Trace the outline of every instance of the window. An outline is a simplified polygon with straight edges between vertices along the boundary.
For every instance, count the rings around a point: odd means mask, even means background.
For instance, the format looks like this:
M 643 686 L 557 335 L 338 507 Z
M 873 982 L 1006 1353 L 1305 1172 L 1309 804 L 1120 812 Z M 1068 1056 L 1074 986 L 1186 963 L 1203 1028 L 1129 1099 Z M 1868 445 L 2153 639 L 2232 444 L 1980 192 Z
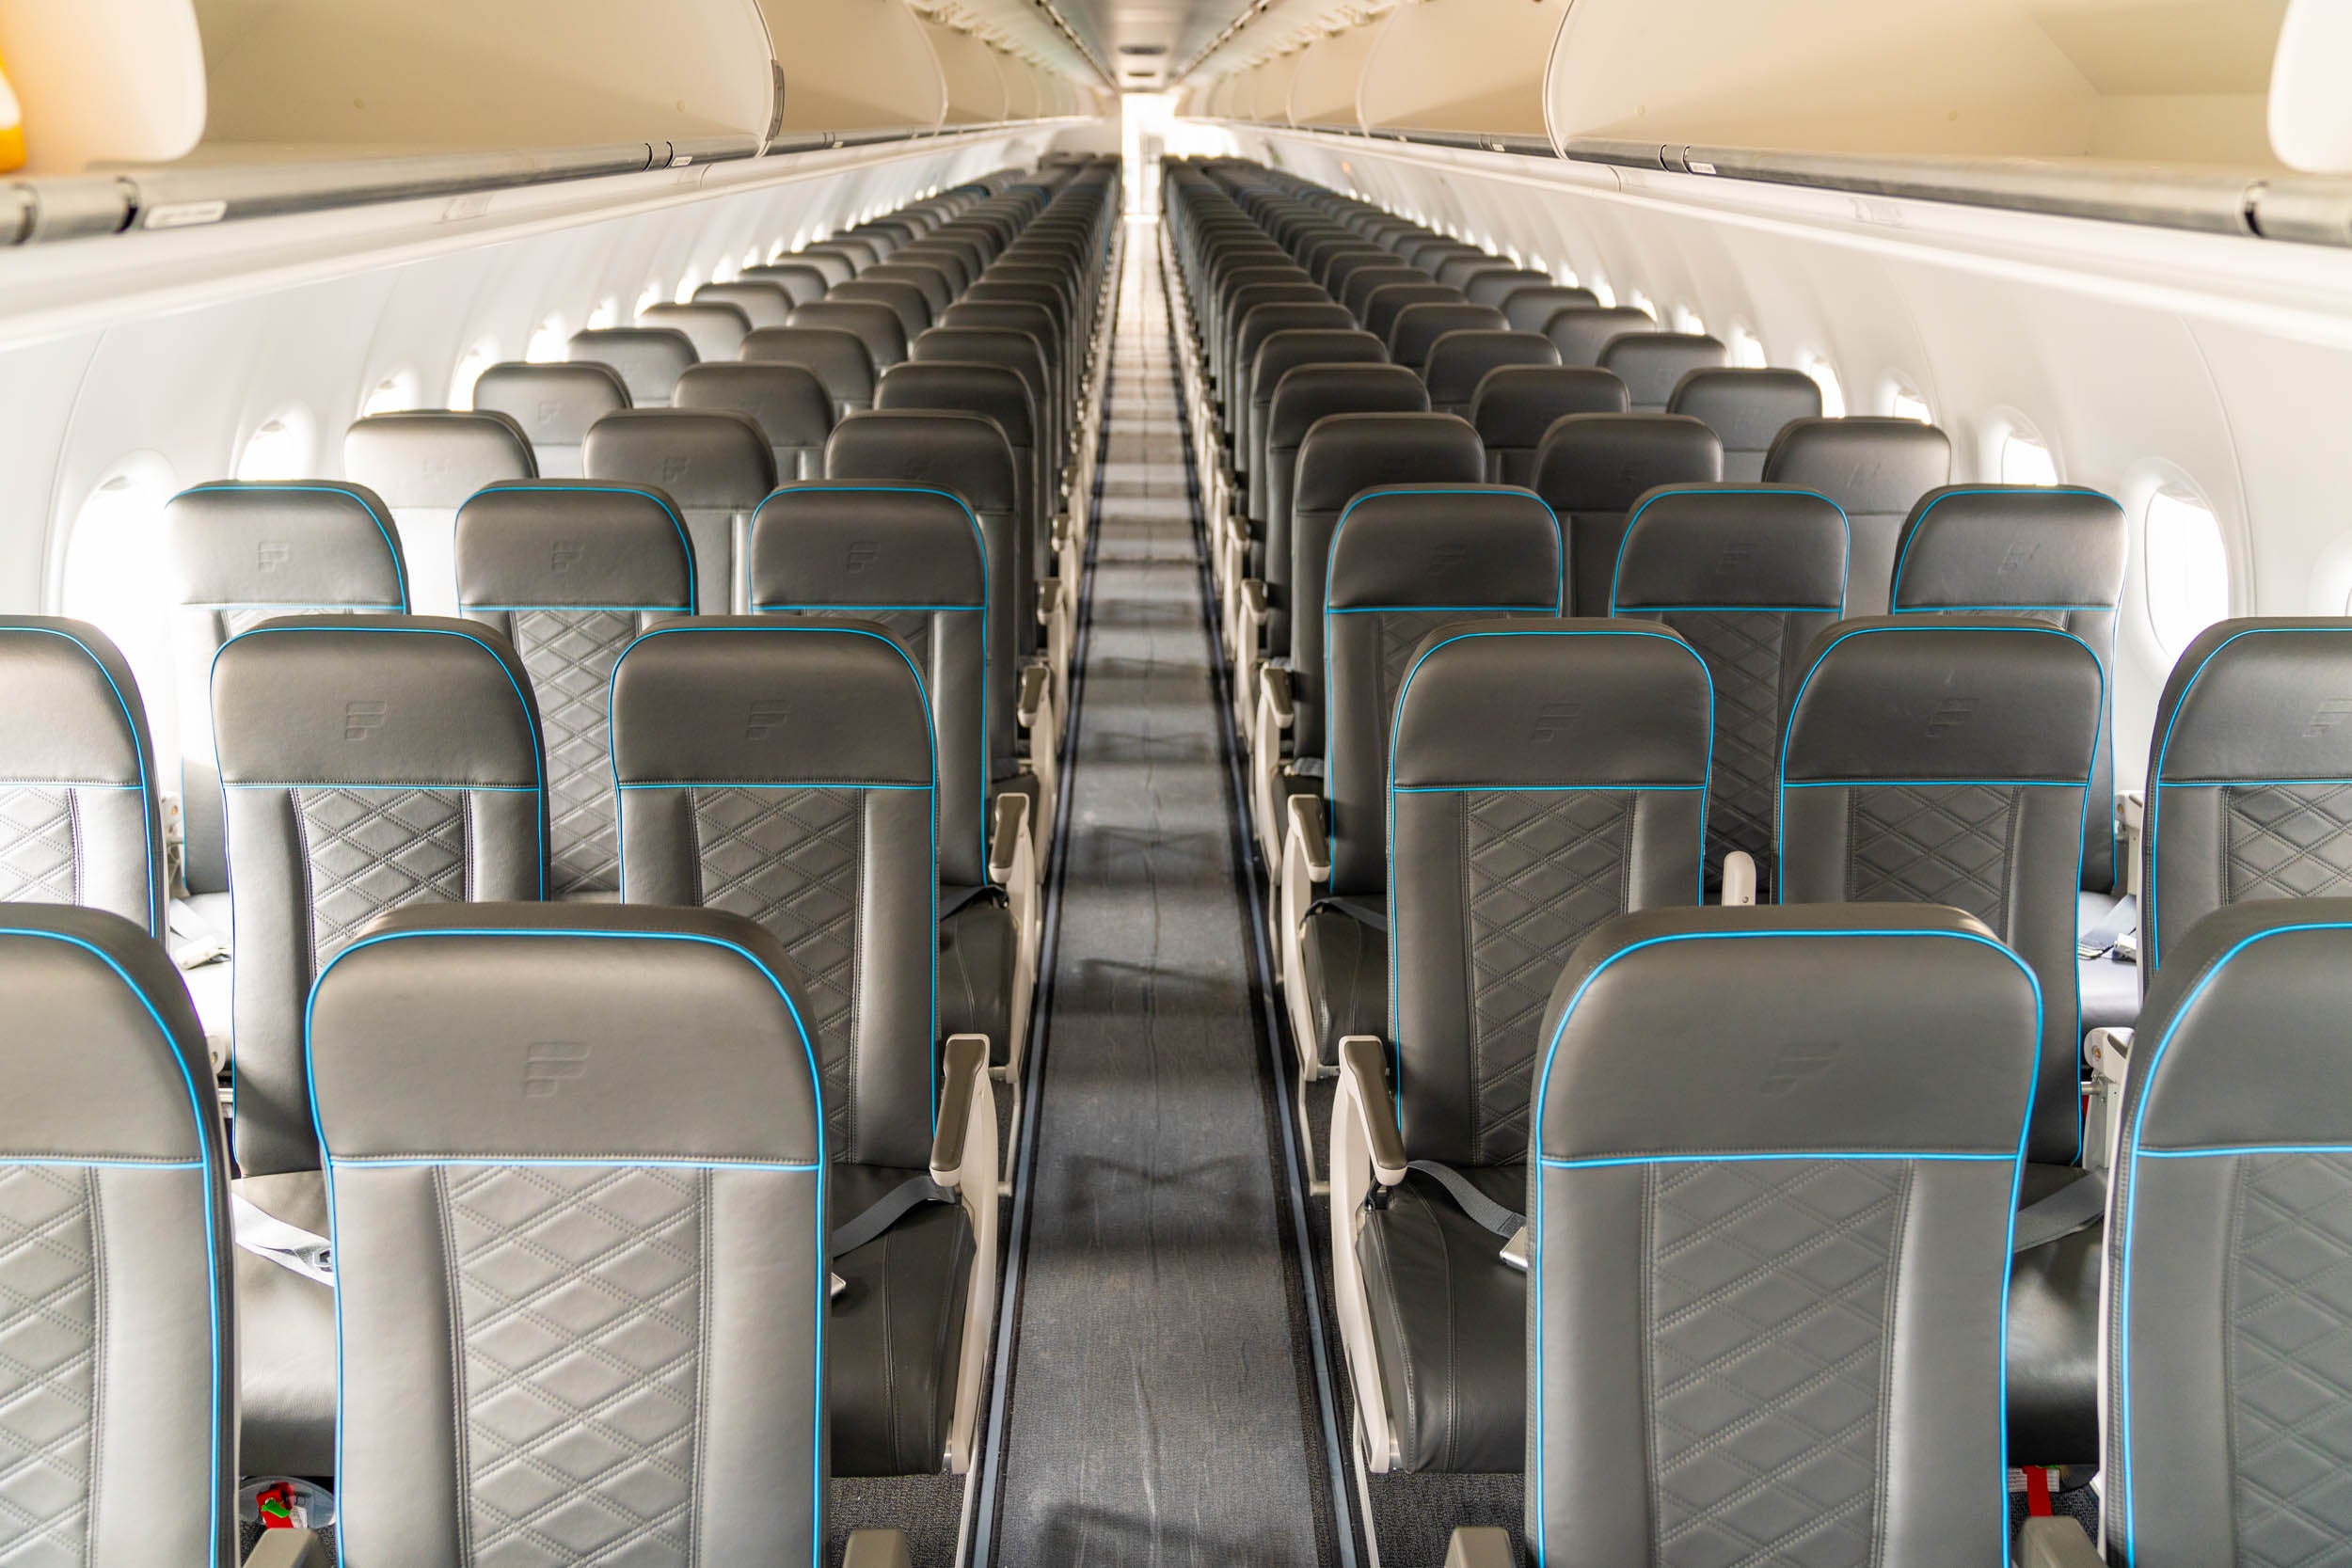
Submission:
M 2054 457 L 2047 445 L 2026 428 L 2011 426 L 2002 434 L 1997 450 L 1997 467 L 2000 483 L 2026 485 L 2053 485 L 2058 483 L 2058 470 Z
M 525 358 L 535 363 L 562 363 L 567 356 L 569 336 L 564 317 L 560 314 L 550 314 L 542 320 L 527 341 Z
M 1833 367 L 1825 358 L 1817 355 L 1809 359 L 1804 368 L 1806 373 L 1817 385 L 1820 390 L 1823 417 L 1843 418 L 1848 410 L 1841 384 Z
M 1886 416 L 1932 424 L 1932 412 L 1926 399 L 1899 377 L 1889 377 L 1884 386 L 1883 406 Z
M 303 410 L 289 408 L 262 422 L 246 440 L 233 466 L 233 475 L 239 482 L 269 482 L 305 477 L 311 467 L 312 421 Z
M 500 359 L 500 349 L 495 341 L 485 339 L 476 342 L 462 356 L 453 373 L 448 406 L 453 409 L 468 409 L 471 408 L 474 386 L 484 372 Z
M 362 400 L 359 412 L 362 417 L 406 410 L 416 407 L 418 379 L 413 370 L 404 368 L 380 380 Z
M 1761 340 L 1746 325 L 1735 323 L 1729 332 L 1727 342 L 1730 364 L 1740 368 L 1765 368 L 1769 361 Z
M 790 247 L 787 242 L 780 238 L 770 246 L 767 255 L 768 264 L 773 264 L 782 261 L 789 252 Z
M 684 304 L 691 303 L 695 292 L 705 280 L 699 269 L 691 269 L 682 276 L 674 297 L 675 303 Z
M 619 321 L 619 307 L 616 299 L 608 297 L 599 301 L 588 317 L 585 325 L 588 329 L 595 330 L 610 329 L 617 325 Z
M 1673 330 L 1677 333 L 1694 336 L 1704 336 L 1707 330 L 1704 321 L 1695 309 L 1687 305 L 1677 304 L 1672 313 Z
M 118 643 L 146 698 L 148 719 L 159 757 L 180 755 L 173 676 L 170 608 L 174 590 L 159 527 L 161 513 L 178 487 L 172 469 L 160 453 L 138 452 L 113 467 L 85 499 L 66 537 L 58 606 L 63 614 L 95 624 Z M 174 789 L 172 770 L 166 771 L 164 783 Z
M 1659 318 L 1658 309 L 1649 298 L 1641 291 L 1637 289 L 1629 295 L 1627 303 L 1631 309 L 1641 311 L 1656 322 Z
M 2199 632 L 2230 613 L 2230 589 L 2227 553 L 2217 517 L 2201 497 L 2184 486 L 2167 486 L 2151 496 L 2144 513 L 2144 571 L 2150 624 L 2157 641 L 2169 655 L 2177 655 Z
M 1613 287 L 1605 277 L 1596 274 L 1582 281 L 1581 286 L 1587 289 L 1595 295 L 1597 305 L 1603 308 L 1613 308 L 1617 301 Z M 1570 286 L 1580 286 L 1571 282 Z
M 652 306 L 667 300 L 672 296 L 659 278 L 649 281 L 638 296 L 632 310 L 632 315 L 639 314 Z

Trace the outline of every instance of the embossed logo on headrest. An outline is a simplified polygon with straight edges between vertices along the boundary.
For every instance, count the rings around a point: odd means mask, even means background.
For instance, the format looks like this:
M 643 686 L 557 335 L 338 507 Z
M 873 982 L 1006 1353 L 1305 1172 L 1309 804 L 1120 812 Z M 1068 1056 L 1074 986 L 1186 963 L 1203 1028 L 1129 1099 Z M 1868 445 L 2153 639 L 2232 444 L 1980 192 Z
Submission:
M 2302 732 L 2302 738 L 2314 739 L 2326 736 L 2348 717 L 2352 717 L 2352 697 L 2340 697 L 2327 700 L 2314 710 Z
M 549 550 L 549 568 L 552 573 L 561 574 L 564 573 L 584 555 L 584 546 L 576 541 L 557 540 L 551 543 Z
M 386 723 L 389 714 L 389 703 L 382 701 L 362 700 L 346 703 L 343 736 L 348 741 L 360 741 Z
M 859 573 L 880 557 L 879 547 L 871 542 L 858 541 L 850 545 L 844 556 L 845 570 L 850 573 Z
M 660 467 L 661 478 L 665 484 L 675 483 L 684 479 L 691 469 L 691 459 L 684 454 L 670 453 L 663 456 Z
M 2038 543 L 2028 539 L 2017 539 L 2010 545 L 1997 569 L 1996 575 L 2007 575 L 2024 568 L 2031 562 L 2038 550 Z
M 1457 542 L 1448 542 L 1438 546 L 1430 552 L 1428 571 L 1435 573 L 1450 571 L 1461 565 L 1468 555 L 1467 546 Z
M 748 705 L 745 738 L 753 740 L 762 740 L 768 738 L 787 721 L 791 705 L 786 700 L 755 700 Z
M 542 426 L 552 425 L 559 418 L 563 410 L 563 405 L 559 400 L 551 399 L 541 399 L 536 405 L 536 422 Z
M 1581 704 L 1574 702 L 1555 702 L 1542 705 L 1537 711 L 1534 724 L 1528 738 L 1534 743 L 1547 743 L 1557 739 L 1581 714 Z
M 1720 553 L 1715 565 L 1715 572 L 1721 576 L 1729 576 L 1743 571 L 1754 558 L 1755 545 L 1750 541 L 1734 541 L 1725 545 Z
M 1809 1079 L 1819 1076 L 1834 1063 L 1839 1052 L 1838 1044 L 1831 1041 L 1797 1041 L 1785 1046 L 1777 1053 L 1758 1088 L 1763 1095 L 1775 1098 L 1787 1096 Z
M 522 1081 L 522 1093 L 525 1098 L 554 1098 L 564 1083 L 579 1081 L 583 1076 L 591 1050 L 586 1044 L 568 1041 L 536 1041 L 528 1045 Z
M 1963 697 L 1947 698 L 1940 705 L 1925 728 L 1926 738 L 1940 739 L 1961 727 L 1972 717 L 1979 705 L 1978 699 Z
M 256 544 L 256 569 L 262 574 L 271 574 L 291 560 L 291 545 L 281 541 L 264 540 Z

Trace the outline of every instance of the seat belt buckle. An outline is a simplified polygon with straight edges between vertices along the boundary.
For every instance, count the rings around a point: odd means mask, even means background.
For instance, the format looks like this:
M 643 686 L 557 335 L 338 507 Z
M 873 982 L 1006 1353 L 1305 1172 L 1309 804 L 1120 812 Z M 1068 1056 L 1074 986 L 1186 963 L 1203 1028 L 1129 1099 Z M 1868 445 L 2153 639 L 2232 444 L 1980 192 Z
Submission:
M 1522 1224 L 1504 1243 L 1500 1253 L 1501 1259 L 1509 1267 L 1521 1274 L 1530 1273 L 1531 1263 L 1528 1226 Z

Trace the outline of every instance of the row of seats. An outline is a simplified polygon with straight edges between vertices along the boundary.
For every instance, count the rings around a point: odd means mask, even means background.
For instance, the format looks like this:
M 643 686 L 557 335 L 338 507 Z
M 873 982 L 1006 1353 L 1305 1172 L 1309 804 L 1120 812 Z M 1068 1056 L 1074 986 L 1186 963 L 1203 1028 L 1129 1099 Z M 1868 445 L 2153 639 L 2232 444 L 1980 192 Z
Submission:
M 2100 1291 L 2114 1288 L 2105 1108 L 2085 1139 L 2083 1103 L 2121 1094 L 2130 1023 L 2171 939 L 2225 905 L 2333 890 L 2352 847 L 2325 803 L 2352 778 L 2309 713 L 2352 624 L 2226 623 L 2185 653 L 2158 716 L 2140 865 L 2117 865 L 2109 674 L 2128 534 L 2112 500 L 2081 489 L 1948 483 L 1949 441 L 1912 421 L 1820 420 L 1792 375 L 1690 360 L 1669 384 L 1549 361 L 1525 328 L 1471 322 L 1525 296 L 1564 358 L 1572 341 L 1624 367 L 1692 350 L 1633 312 L 1589 340 L 1592 305 L 1368 206 L 1250 165 L 1177 166 L 1166 180 L 1166 263 L 1182 323 L 1195 455 L 1221 499 L 1230 647 L 1299 1082 L 1338 1077 L 1329 1171 L 1335 1291 L 1366 1462 L 1374 1469 L 1518 1470 L 1554 1389 L 1540 1352 L 1530 1399 L 1525 1267 L 1552 1243 L 1524 1216 L 1551 1179 L 1534 1159 L 1560 991 L 1624 916 L 1689 934 L 1889 925 L 1894 916 L 1829 907 L 1903 905 L 1902 921 L 1996 943 L 2035 1000 L 2024 1104 L 1998 1094 L 1949 1108 L 2003 1130 L 2001 1291 L 2007 1362 L 1970 1391 L 1986 1442 L 2032 1465 L 2100 1463 Z M 1693 1125 L 1658 1124 L 1661 1147 L 1714 1148 L 1699 1101 L 1739 1075 L 1676 1062 L 1673 1041 L 1785 1053 L 1765 1077 L 1818 1112 L 1883 1106 L 1886 1127 L 1829 1117 L 1857 1147 L 1903 1146 L 1907 1101 L 1813 1102 L 1816 1037 L 1768 1046 L 1759 1010 L 1819 1007 L 1833 1037 L 1849 987 L 1792 959 L 1774 996 L 1696 981 L 1673 995 L 1675 1023 L 1636 1035 L 1671 1082 L 1606 1091 L 1684 1107 Z M 1510 425 L 1534 460 L 1516 484 L 1495 423 L 1441 411 L 1436 368 L 1487 354 L 1469 404 L 1538 387 L 1601 388 L 1614 403 Z M 2146 889 L 2152 927 L 2137 975 L 2106 956 L 2128 928 L 2130 886 Z M 1657 913 L 1761 898 L 1806 910 L 1802 916 Z M 1942 1011 L 1942 992 L 1908 977 L 1887 996 Z M 1757 1322 L 1758 1354 L 1786 1354 L 1793 1330 Z M 1736 1401 L 1708 1440 L 1738 1449 Z M 1530 1477 L 1531 1529 L 1556 1478 Z M 1731 435 L 1759 469 L 1729 477 Z M 1791 453 L 1828 461 L 1794 483 Z M 1648 400 L 1708 414 L 1629 411 Z M 2211 700 L 2233 669 L 2249 685 Z M 1452 298 L 1481 284 L 1498 304 Z
M 564 1560 L 623 1560 L 636 1543 L 693 1537 L 765 1561 L 822 1550 L 822 1478 L 967 1468 L 994 1307 L 1000 1145 L 991 1078 L 1017 1075 L 1035 970 L 1038 883 L 1057 742 L 1045 622 L 1067 568 L 1068 497 L 1089 463 L 1120 226 L 1116 164 L 1079 159 L 949 192 L 818 250 L 866 276 L 914 250 L 971 262 L 961 301 L 1005 272 L 1051 275 L 1054 339 L 1011 330 L 1038 373 L 947 354 L 884 371 L 878 407 L 843 417 L 820 441 L 824 477 L 774 483 L 766 431 L 741 412 L 633 407 L 590 425 L 579 480 L 468 468 L 480 436 L 516 433 L 499 414 L 438 412 L 361 420 L 346 449 L 358 479 L 199 485 L 165 519 L 183 599 L 183 726 L 212 760 L 186 776 L 184 884 L 166 843 L 171 803 L 133 673 L 96 627 L 31 616 L 0 619 L 0 896 L 28 944 L 0 962 L 40 1020 L 8 1071 L 143 1075 L 198 1111 L 143 1121 L 214 1226 L 195 1280 L 215 1306 L 134 1354 L 190 1357 L 207 1322 L 215 1381 L 153 1377 L 156 1400 L 209 1409 L 236 1439 L 132 1456 L 176 1484 L 116 1492 L 117 1455 L 85 1449 L 89 1485 L 227 1535 L 217 1490 L 277 1474 L 341 1483 L 345 1548 L 373 1558 L 422 1523 Z M 230 1046 L 218 1061 L 160 942 L 182 917 L 222 918 L 234 948 Z M 21 1101 L 48 1171 L 167 1159 L 63 1111 L 72 1084 Z M 135 1223 L 119 1243 L 93 1206 L 78 1219 L 114 1278 L 147 1241 L 194 1258 L 208 1232 Z M 701 490 L 722 428 L 756 436 L 757 494 Z M 89 1358 L 36 1379 L 59 1399 L 100 1386 Z M 109 1057 L 64 1048 L 117 1017 L 135 1026 Z M 454 614 L 414 613 L 436 548 Z M 64 992 L 39 990 L 63 949 L 96 960 Z M 29 1180 L 19 1229 L 80 1175 Z M 199 1532 L 154 1561 L 230 1560 Z M 225 1103 L 234 1172 L 203 1150 Z M 417 1403 L 419 1357 L 456 1373 Z M 93 1529 L 88 1493 L 63 1486 L 56 1504 Z M 817 1317 L 771 1314 L 807 1283 Z

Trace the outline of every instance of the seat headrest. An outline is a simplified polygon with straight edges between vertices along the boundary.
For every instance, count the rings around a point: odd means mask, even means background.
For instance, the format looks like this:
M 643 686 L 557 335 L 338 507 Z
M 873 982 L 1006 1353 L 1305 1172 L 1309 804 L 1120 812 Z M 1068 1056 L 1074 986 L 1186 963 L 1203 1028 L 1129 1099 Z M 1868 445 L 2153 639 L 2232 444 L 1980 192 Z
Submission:
M 945 491 L 838 480 L 790 484 L 765 500 L 752 521 L 747 569 L 750 605 L 755 611 L 812 606 L 912 606 L 985 609 L 987 601 L 985 548 L 978 521 L 961 499 Z
M 1030 333 L 1007 329 L 943 326 L 930 328 L 917 339 L 911 352 L 914 360 L 1006 364 L 1021 371 L 1026 380 L 1041 390 L 1044 386 L 1045 360 L 1042 342 Z
M 1678 636 L 1666 628 L 1592 619 L 1522 617 L 1457 623 L 1432 631 L 1413 652 L 1398 693 L 1391 784 L 1399 789 L 1464 786 L 1703 788 L 1707 779 L 1714 702 L 1705 661 Z
M 629 645 L 615 663 L 612 679 L 613 764 L 619 784 L 711 783 L 931 786 L 935 782 L 928 701 L 920 676 L 898 643 L 878 626 L 853 620 L 708 616 L 657 625 Z
M 918 258 L 912 261 L 894 261 L 879 265 L 861 276 L 861 281 L 896 283 L 914 288 L 921 293 L 929 309 L 934 313 L 949 309 L 956 293 L 945 270 L 938 264 Z
M 343 467 L 352 481 L 367 487 L 393 508 L 453 509 L 484 484 L 535 476 L 537 471 L 531 445 L 518 422 L 503 413 L 483 411 L 417 410 L 366 416 L 348 426 L 343 442 Z
M 226 784 L 405 784 L 520 789 L 540 787 L 540 741 L 529 678 L 504 639 L 473 621 L 408 616 L 324 615 L 274 619 L 226 641 L 213 664 L 211 689 L 221 778 Z
M 154 788 L 141 695 L 134 674 L 114 642 L 100 628 L 82 621 L 40 616 L 0 615 L 0 784 L 65 782 Z
M 739 356 L 743 361 L 796 364 L 811 371 L 836 402 L 866 403 L 872 399 L 877 374 L 872 356 L 858 335 L 836 327 L 794 327 L 757 329 L 746 339 Z
M 1297 447 L 1316 422 L 1327 417 L 1356 412 L 1428 412 L 1429 401 L 1425 384 L 1407 367 L 1380 363 L 1308 364 L 1288 370 L 1276 383 L 1270 403 L 1266 432 L 1270 448 Z
M 1900 534 L 1892 590 L 1894 610 L 2047 609 L 2114 610 L 2120 599 L 2128 551 L 2128 526 L 2121 505 L 2101 492 L 2071 487 L 1975 485 L 1938 488 L 1914 506 Z
M 513 420 L 534 446 L 548 444 L 578 445 L 597 418 L 630 405 L 628 389 L 616 371 L 605 364 L 504 362 L 487 368 L 474 385 L 473 400 L 476 410 L 501 414 Z
M 1246 354 L 1252 353 L 1276 333 L 1295 330 L 1354 331 L 1355 320 L 1343 306 L 1327 301 L 1322 302 L 1282 302 L 1254 305 L 1241 319 L 1235 341 L 1237 349 Z
M 722 362 L 694 365 L 680 376 L 674 392 L 673 406 L 682 409 L 732 409 L 751 417 L 773 446 L 791 448 L 820 448 L 834 424 L 833 400 L 822 381 L 806 366 L 786 362 Z
M 911 282 L 873 279 L 862 273 L 859 277 L 832 291 L 826 298 L 833 303 L 878 303 L 892 311 L 910 341 L 931 325 L 931 307 L 921 290 Z
M 1564 310 L 1598 308 L 1597 296 L 1589 289 L 1546 281 L 1508 291 L 1499 303 L 1513 329 L 1544 332 L 1553 316 Z
M 1556 422 L 1570 414 L 1626 414 L 1630 405 L 1626 386 L 1613 373 L 1591 366 L 1561 366 L 1552 348 L 1552 362 L 1499 366 L 1483 377 L 1475 388 L 1471 418 L 1486 443 L 1492 448 L 1534 449 Z
M 1802 673 L 1788 708 L 1782 746 L 1782 776 L 1791 784 L 1845 781 L 2033 782 L 2081 785 L 2090 778 L 2104 696 L 2104 674 L 2096 655 L 2075 636 L 2042 623 L 1995 616 L 1903 617 L 1849 619 L 1823 629 L 1799 661 Z
M 776 485 L 773 448 L 767 433 L 745 413 L 724 408 L 681 409 L 664 407 L 627 410 L 609 415 L 591 429 L 583 447 L 583 467 L 590 477 L 651 485 L 663 491 L 680 508 L 749 510 Z
M 875 396 L 876 408 L 965 412 L 988 418 L 1015 448 L 1028 448 L 1036 445 L 1036 404 L 1021 372 L 1006 364 L 940 359 L 910 361 L 893 368 L 882 376 Z
M 741 276 L 742 280 L 772 283 L 783 290 L 794 305 L 813 302 L 822 297 L 830 285 L 822 269 L 810 263 L 787 261 L 745 268 Z
M 331 1159 L 674 1160 L 809 1164 L 825 1153 L 806 983 L 773 937 L 749 919 L 717 911 L 629 906 L 442 904 L 388 914 L 328 961 L 317 979 L 306 1048 L 324 1146 Z M 692 1050 L 679 1050 L 679 1019 L 692 1017 Z
M 1356 496 L 1337 522 L 1329 555 L 1327 610 L 1337 612 L 1358 609 L 1465 605 L 1494 609 L 1529 607 L 1558 614 L 1563 576 L 1560 531 L 1550 509 L 1531 492 L 1504 485 L 1398 485 Z
M 659 302 L 637 311 L 637 325 L 644 327 L 674 328 L 685 334 L 702 359 L 731 359 L 753 325 L 748 315 L 739 307 L 713 301 L 691 303 Z
M 1838 615 L 1843 613 L 1850 549 L 1848 521 L 1834 502 L 1815 493 L 1788 487 L 1668 487 L 1647 493 L 1632 510 L 1616 562 L 1612 599 L 1613 612 L 1677 609 L 1731 609 Z
M 1025 334 L 1041 344 L 1057 342 L 1060 333 L 1053 311 L 1041 304 L 1024 301 L 962 300 L 946 307 L 937 325 L 945 327 L 1014 331 Z
M 2339 694 L 2352 692 L 2352 618 L 2246 618 L 2218 622 L 2195 637 L 2174 663 L 2155 712 L 2152 782 L 2352 780 L 2352 708 Z
M 1487 374 L 1505 366 L 1549 368 L 1558 366 L 1557 350 L 1542 334 L 1490 327 L 1455 330 L 1440 336 L 1429 345 L 1422 372 L 1434 404 L 1467 404 L 1474 402 Z
M 1457 289 L 1429 281 L 1424 274 L 1422 282 L 1388 284 L 1371 292 L 1362 313 L 1365 328 L 1382 339 L 1394 351 L 1393 332 L 1397 319 L 1406 309 L 1424 304 L 1467 304 L 1467 297 Z
M 1436 303 L 1410 306 L 1398 313 L 1390 329 L 1388 340 L 1392 358 L 1403 364 L 1418 366 L 1424 364 L 1434 344 L 1447 334 L 1459 331 L 1506 331 L 1506 319 L 1495 308 L 1463 303 Z
M 1429 276 L 1399 261 L 1388 265 L 1365 267 L 1353 270 L 1346 277 L 1342 293 L 1342 304 L 1360 319 L 1366 313 L 1372 295 L 1382 288 L 1392 286 L 1422 286 L 1430 282 Z
M 1629 307 L 1592 307 L 1570 308 L 1553 312 L 1543 329 L 1560 350 L 1565 364 L 1598 364 L 1603 351 L 1616 338 L 1629 334 L 1659 332 L 1658 324 L 1646 313 Z
M 831 327 L 852 332 L 865 345 L 877 367 L 885 367 L 907 357 L 908 339 L 898 312 L 880 303 L 848 300 L 836 301 L 830 298 L 795 308 L 788 325 L 794 327 Z
M 1019 499 L 1015 453 L 999 426 L 986 416 L 958 411 L 895 409 L 855 413 L 839 422 L 828 442 L 825 478 L 838 480 L 898 481 L 948 490 L 979 513 L 1010 513 Z
M 784 325 L 795 302 L 792 293 L 780 283 L 745 277 L 730 282 L 714 282 L 699 286 L 692 296 L 695 304 L 725 305 L 740 311 L 748 328 Z
M 1906 514 L 1925 492 L 1947 482 L 1952 463 L 1951 442 L 1941 429 L 1908 419 L 1848 417 L 1840 419 L 1806 419 L 1786 425 L 1768 451 L 1763 473 L 1765 480 L 1814 489 L 1833 498 L 1851 514 Z
M 2036 1075 L 2043 1003 L 2031 972 L 1974 918 L 1943 907 L 1853 904 L 1655 910 L 1611 919 L 1579 943 L 1554 988 L 1541 1028 L 1534 1153 L 1548 1161 L 1602 1161 L 1663 1156 L 1926 1153 L 2016 1160 Z M 1710 1027 L 1701 1021 L 1737 1016 L 1738 1028 Z
M 359 607 L 404 614 L 409 604 L 404 560 L 384 502 L 364 486 L 327 481 L 228 482 L 199 485 L 176 496 L 164 510 L 166 541 L 183 605 L 228 609 L 264 605 Z
M 1299 445 L 1293 504 L 1297 511 L 1336 511 L 1370 487 L 1404 483 L 1483 483 L 1485 479 L 1485 450 L 1472 427 L 1455 416 L 1422 412 L 1354 412 L 1329 415 L 1317 422 Z
M 1716 483 L 1723 477 L 1723 445 L 1711 429 L 1688 416 L 1629 413 L 1568 415 L 1556 420 L 1538 442 L 1534 487 L 1559 512 L 1627 512 L 1649 490 L 1666 485 Z
M 1615 337 L 1602 347 L 1598 364 L 1619 376 L 1627 385 L 1633 405 L 1663 410 L 1685 374 L 1727 366 L 1728 349 L 1722 341 L 1707 335 L 1652 331 Z
M 1352 329 L 1292 328 L 1271 333 L 1259 343 L 1250 370 L 1253 403 L 1271 404 L 1277 386 L 1286 373 L 1304 365 L 1384 364 L 1388 358 L 1384 344 L 1369 333 Z
M 692 341 L 681 330 L 664 327 L 592 328 L 573 334 L 567 344 L 567 359 L 606 364 L 621 377 L 634 404 L 666 404 L 678 375 L 699 359 Z
M 1819 418 L 1822 397 L 1818 384 L 1804 372 L 1783 368 L 1740 368 L 1719 366 L 1691 370 L 1675 388 L 1667 411 L 1700 419 L 1715 431 L 1727 450 L 1760 451 L 1769 449 L 1782 430 L 1796 420 Z
M 669 499 L 658 490 L 600 481 L 545 480 L 493 485 L 472 496 L 456 513 L 454 545 L 459 605 L 469 610 L 570 607 L 693 613 L 694 565 L 690 539 Z
M 203 1029 L 165 948 L 135 925 L 103 911 L 59 904 L 0 903 L 0 995 L 7 998 L 9 1049 L 0 1061 L 0 1143 L 12 1160 L 205 1162 L 218 1171 L 224 1161 Z
M 1481 271 L 1465 284 L 1466 292 L 1472 303 L 1490 305 L 1500 308 L 1518 293 L 1531 289 L 1553 287 L 1553 281 L 1548 274 L 1525 268 L 1506 266 Z

